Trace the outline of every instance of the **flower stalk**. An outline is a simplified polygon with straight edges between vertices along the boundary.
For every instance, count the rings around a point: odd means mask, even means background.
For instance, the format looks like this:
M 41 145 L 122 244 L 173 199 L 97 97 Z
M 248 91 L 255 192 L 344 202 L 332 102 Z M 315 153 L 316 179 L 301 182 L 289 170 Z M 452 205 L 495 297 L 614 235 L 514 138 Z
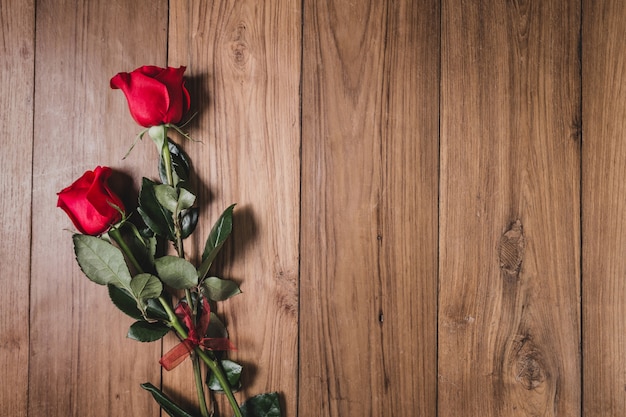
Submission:
M 200 367 L 199 358 L 209 367 L 210 371 L 214 373 L 227 397 L 236 417 L 242 417 L 238 404 L 231 390 L 230 385 L 217 360 L 209 356 L 205 351 L 198 347 L 196 347 L 191 357 L 193 365 L 196 388 L 201 410 L 204 417 L 209 417 L 204 391 Z M 164 164 L 168 185 L 175 187 L 172 165 L 172 160 L 167 137 L 167 127 L 163 125 L 163 144 L 161 148 L 161 156 Z M 174 213 L 173 218 L 176 243 L 176 248 L 179 258 L 185 258 L 184 252 L 182 234 L 179 216 Z M 197 306 L 192 297 L 190 289 L 185 289 L 185 296 L 191 308 L 193 323 L 195 326 L 197 313 Z M 187 337 L 186 332 L 182 333 L 178 334 L 184 339 Z M 175 321 L 179 319 L 174 315 Z
M 208 367 L 215 375 L 219 382 L 235 414 L 235 417 L 243 417 L 242 413 L 231 389 L 227 378 L 220 366 L 216 358 L 211 354 L 198 347 L 194 347 L 194 352 Z M 174 329 L 181 340 L 187 339 L 188 334 L 180 322 L 178 318 L 167 301 L 163 297 L 159 297 L 159 302 L 161 303 L 168 315 L 170 325 Z

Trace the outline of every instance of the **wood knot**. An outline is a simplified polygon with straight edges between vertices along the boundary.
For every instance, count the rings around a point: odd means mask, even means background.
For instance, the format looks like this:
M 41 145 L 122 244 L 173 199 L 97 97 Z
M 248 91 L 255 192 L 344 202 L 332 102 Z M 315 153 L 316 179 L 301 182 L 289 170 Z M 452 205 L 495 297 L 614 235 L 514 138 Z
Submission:
M 520 220 L 516 220 L 502 236 L 499 245 L 499 258 L 501 270 L 507 274 L 517 276 L 520 271 L 524 254 L 525 242 L 522 225 Z
M 512 349 L 513 357 L 513 371 L 515 375 L 515 381 L 519 383 L 525 390 L 534 390 L 540 386 L 545 380 L 546 376 L 542 358 L 541 352 L 533 342 L 529 335 L 520 335 L 514 340 Z
M 248 46 L 248 42 L 246 38 L 247 26 L 244 22 L 240 22 L 237 26 L 234 32 L 231 43 L 231 49 L 233 60 L 236 65 L 240 67 L 245 67 L 247 62 L 249 58 Z

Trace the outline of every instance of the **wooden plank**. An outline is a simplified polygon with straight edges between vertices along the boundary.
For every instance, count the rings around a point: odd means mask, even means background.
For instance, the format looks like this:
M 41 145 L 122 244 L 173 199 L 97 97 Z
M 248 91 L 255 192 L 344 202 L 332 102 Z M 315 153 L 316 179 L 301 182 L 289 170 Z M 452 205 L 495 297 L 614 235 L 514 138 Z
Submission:
M 300 379 L 299 416 L 325 416 L 436 415 L 436 307 L 437 248 L 439 7 L 436 1 L 415 2 L 405 1 L 326 2 L 304 1 L 302 173 Z
M 13 1 L 0 5 L 0 65 L 3 69 L 0 74 L 0 123 L 2 127 L 3 175 L 0 180 L 0 204 L 1 222 L 0 257 L 3 265 L 0 273 L 2 314 L 0 318 L 0 373 L 5 382 L 0 392 L 0 402 L 3 414 L 19 417 L 27 416 L 29 353 L 29 298 L 31 194 L 32 177 L 33 109 L 34 70 L 35 10 L 33 1 Z
M 441 182 L 440 207 L 439 413 L 441 417 L 476 416 L 580 416 L 581 372 L 579 315 L 580 277 L 580 73 L 578 49 L 581 4 L 565 0 L 544 2 L 442 2 Z
M 276 391 L 280 392 L 285 416 L 295 416 L 297 399 L 298 273 L 300 138 L 299 98 L 300 66 L 300 3 L 286 0 L 268 2 L 260 0 L 207 2 L 178 0 L 170 3 L 169 65 L 188 65 L 192 98 L 200 113 L 190 126 L 191 136 L 203 142 L 183 144 L 193 160 L 198 179 L 202 211 L 199 228 L 187 245 L 190 256 L 199 257 L 210 228 L 223 209 L 236 202 L 233 234 L 220 257 L 215 273 L 222 277 L 236 280 L 244 294 L 219 304 L 219 312 L 226 321 L 232 340 L 239 349 L 228 356 L 244 364 L 243 391 L 237 395 L 239 400 L 264 392 Z M 191 374 L 187 372 L 164 374 L 164 388 L 187 384 Z M 228 416 L 225 403 L 221 402 L 220 409 Z
M 623 177 L 626 173 L 626 147 L 623 136 L 626 107 L 626 95 L 621 87 L 626 73 L 626 51 L 623 40 L 626 35 L 626 6 L 622 1 L 583 1 L 583 141 L 583 301 L 584 415 L 588 417 L 614 415 L 626 415 L 626 397 L 624 389 L 626 385 L 626 326 L 623 319 L 626 312 L 624 276 L 626 272 L 624 229 L 626 208 Z
M 128 185 L 135 190 L 123 190 L 127 205 L 134 204 L 141 175 L 156 176 L 154 145 L 142 142 L 126 161 L 122 159 L 140 128 L 131 120 L 123 93 L 109 89 L 109 79 L 118 71 L 129 71 L 143 64 L 165 65 L 166 52 L 167 2 L 143 1 L 114 3 L 79 1 L 42 2 L 37 3 L 35 105 L 33 181 L 33 218 L 31 306 L 31 346 L 29 416 L 48 416 L 86 415 L 91 416 L 158 415 L 159 409 L 148 394 L 139 387 L 148 380 L 158 385 L 160 378 L 159 357 L 161 353 L 160 344 L 140 344 L 125 338 L 131 320 L 111 304 L 106 289 L 91 282 L 80 272 L 73 254 L 69 220 L 56 206 L 56 193 L 87 171 L 99 165 L 112 166 L 116 171 L 115 184 L 121 188 Z

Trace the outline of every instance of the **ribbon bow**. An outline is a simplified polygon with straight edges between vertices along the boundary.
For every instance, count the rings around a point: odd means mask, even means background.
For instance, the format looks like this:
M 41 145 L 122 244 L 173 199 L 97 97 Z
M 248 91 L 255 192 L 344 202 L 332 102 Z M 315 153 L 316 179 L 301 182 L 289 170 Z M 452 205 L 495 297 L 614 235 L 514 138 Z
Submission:
M 202 298 L 202 311 L 195 326 L 193 324 L 193 319 L 190 307 L 186 302 L 182 302 L 176 307 L 175 312 L 176 316 L 180 318 L 188 330 L 188 337 L 168 351 L 158 362 L 168 371 L 174 368 L 186 359 L 195 348 L 200 347 L 210 350 L 235 350 L 234 345 L 226 338 L 210 338 L 204 337 L 208 328 L 210 317 L 210 308 L 208 303 L 205 298 Z

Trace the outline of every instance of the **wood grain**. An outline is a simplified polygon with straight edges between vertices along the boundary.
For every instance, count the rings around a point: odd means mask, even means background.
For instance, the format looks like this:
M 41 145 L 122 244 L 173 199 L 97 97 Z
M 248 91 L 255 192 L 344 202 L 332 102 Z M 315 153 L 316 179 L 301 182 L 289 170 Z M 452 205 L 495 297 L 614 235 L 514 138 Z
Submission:
M 34 50 L 35 9 L 33 0 L 0 5 L 0 92 L 0 126 L 2 130 L 3 174 L 0 180 L 0 216 L 1 221 L 0 258 L 3 262 L 0 274 L 0 304 L 2 311 L 0 319 L 0 373 L 5 382 L 0 390 L 0 402 L 3 414 L 19 417 L 27 416 L 29 349 L 29 307 L 31 218 L 32 158 L 33 128 Z
M 116 73 L 150 63 L 164 65 L 166 52 L 167 2 L 142 1 L 118 2 L 57 1 L 38 2 L 37 6 L 33 194 L 31 304 L 31 353 L 29 387 L 29 416 L 87 415 L 92 416 L 157 415 L 159 410 L 148 393 L 139 388 L 141 383 L 148 381 L 158 384 L 160 379 L 158 361 L 161 351 L 160 344 L 140 344 L 124 338 L 132 320 L 111 305 L 106 289 L 91 282 L 81 273 L 74 259 L 70 232 L 71 223 L 62 211 L 56 208 L 56 193 L 83 174 L 99 165 L 111 166 L 117 173 L 114 181 L 118 187 L 138 187 L 141 175 L 155 175 L 156 156 L 150 143 L 141 143 L 148 148 L 137 150 L 126 160 L 121 160 L 140 128 L 131 120 L 123 93 L 109 89 L 109 80 Z M 123 191 L 128 205 L 132 204 L 132 192 Z
M 321 416 L 435 415 L 436 390 L 436 274 L 437 206 L 438 36 L 439 10 L 436 2 L 378 2 L 305 1 L 304 7 L 302 116 L 302 214 L 300 320 L 300 377 L 299 416 Z
M 56 193 L 96 164 L 116 168 L 114 181 L 132 206 L 141 175 L 155 177 L 156 150 L 150 141 L 141 142 L 127 160 L 121 159 L 140 128 L 130 119 L 122 92 L 108 90 L 110 76 L 146 64 L 187 66 L 194 110 L 200 111 L 188 129 L 201 143 L 184 142 L 196 170 L 202 211 L 201 228 L 186 244 L 191 258 L 197 257 L 210 226 L 227 204 L 237 203 L 234 232 L 213 273 L 237 281 L 245 293 L 218 306 L 239 349 L 230 356 L 246 365 L 243 398 L 269 390 L 279 390 L 286 416 L 583 416 L 594 417 L 626 415 L 626 367 L 624 255 L 626 149 L 622 136 L 626 99 L 621 84 L 626 72 L 626 6 L 617 0 L 479 1 L 422 0 L 307 1 L 69 1 L 3 0 L 0 6 L 0 120 L 4 148 L 1 209 L 0 371 L 3 377 L 0 401 L 4 416 L 159 416 L 160 410 L 138 385 L 149 380 L 190 405 L 196 403 L 189 362 L 162 376 L 158 366 L 161 344 L 138 344 L 124 338 L 131 320 L 112 307 L 105 289 L 86 280 L 73 259 L 69 219 L 56 207 Z
M 200 254 L 211 225 L 228 205 L 236 203 L 233 234 L 227 244 L 214 272 L 221 277 L 236 280 L 244 293 L 219 305 L 219 312 L 227 323 L 231 338 L 239 350 L 228 355 L 244 365 L 243 391 L 237 395 L 240 400 L 264 392 L 279 391 L 285 417 L 295 416 L 297 399 L 298 254 L 300 187 L 300 134 L 299 97 L 301 12 L 299 3 L 283 0 L 270 2 L 250 0 L 246 1 L 174 1 L 170 5 L 169 65 L 188 65 L 193 98 L 200 113 L 191 126 L 191 135 L 203 143 L 186 143 L 185 148 L 192 158 L 197 175 L 203 213 L 200 219 L 201 224 L 188 246 L 190 255 Z M 164 385 L 179 386 L 179 376 L 165 374 Z M 227 407 L 221 402 L 221 411 Z
M 626 415 L 626 397 L 624 389 L 626 385 L 626 327 L 624 320 L 626 309 L 624 276 L 626 272 L 624 229 L 626 218 L 624 179 L 626 172 L 626 147 L 623 136 L 626 113 L 626 94 L 621 86 L 626 75 L 626 49 L 622 40 L 626 34 L 626 6 L 620 1 L 583 1 L 583 140 L 583 293 L 584 415 L 590 417 Z
M 581 384 L 579 292 L 580 282 L 580 68 L 578 52 L 580 9 L 576 2 L 563 1 L 541 2 L 442 2 L 441 174 L 440 215 L 439 381 L 438 402 L 440 416 L 579 416 Z

